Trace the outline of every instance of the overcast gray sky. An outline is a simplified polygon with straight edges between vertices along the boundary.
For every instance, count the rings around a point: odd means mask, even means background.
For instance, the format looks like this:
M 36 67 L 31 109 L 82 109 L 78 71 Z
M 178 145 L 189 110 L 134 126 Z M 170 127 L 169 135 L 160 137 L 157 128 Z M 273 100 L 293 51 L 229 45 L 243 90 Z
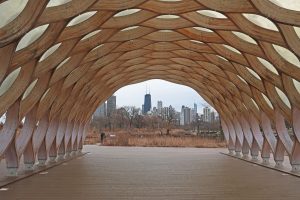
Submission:
M 150 92 L 152 100 L 152 107 L 157 106 L 157 101 L 159 100 L 163 101 L 163 107 L 171 105 L 178 111 L 180 111 L 182 104 L 189 107 L 193 107 L 193 104 L 196 103 L 198 107 L 198 112 L 202 113 L 203 104 L 208 105 L 196 91 L 191 88 L 182 85 L 176 84 L 167 81 L 156 79 L 152 79 L 154 80 L 150 80 L 136 84 L 126 86 L 118 90 L 115 94 L 117 97 L 117 107 L 126 106 L 135 106 L 141 108 L 144 101 L 144 96 L 146 92 L 146 84 L 149 89 L 150 87 Z

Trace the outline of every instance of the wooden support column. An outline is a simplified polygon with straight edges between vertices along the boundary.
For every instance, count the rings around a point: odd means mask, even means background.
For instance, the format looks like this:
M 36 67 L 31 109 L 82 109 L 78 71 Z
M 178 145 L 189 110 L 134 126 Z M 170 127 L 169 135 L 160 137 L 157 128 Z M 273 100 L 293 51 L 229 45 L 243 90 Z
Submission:
M 81 149 L 80 147 L 80 142 L 82 139 L 84 128 L 83 123 L 80 123 L 78 134 L 76 141 L 77 147 L 77 149 L 78 153 L 81 152 L 82 147 Z
M 5 157 L 8 171 L 8 176 L 17 176 L 17 171 L 19 167 L 19 161 L 16 150 L 15 143 L 15 139 L 13 139 L 13 140 L 8 147 L 5 153 Z
M 296 106 L 293 110 L 293 127 L 295 135 L 294 145 L 293 148 L 292 153 L 290 157 L 290 162 L 292 166 L 292 171 L 296 172 L 300 172 L 300 108 L 299 110 Z
M 263 164 L 268 165 L 269 163 L 270 155 L 272 151 L 270 145 L 267 140 L 268 139 L 264 139 L 263 144 L 263 146 L 261 152 L 261 156 L 263 160 Z
M 242 146 L 244 142 L 244 134 L 242 130 L 241 126 L 237 118 L 235 118 L 234 121 L 234 129 L 237 137 L 236 138 L 235 147 L 236 155 L 237 157 L 241 157 L 242 147 Z
M 54 163 L 57 156 L 56 138 L 56 136 L 58 128 L 58 121 L 56 119 L 52 119 L 47 130 L 47 132 L 45 137 L 46 147 L 47 153 L 49 157 L 49 161 Z
M 33 166 L 35 163 L 35 157 L 33 149 L 32 140 L 33 139 L 30 139 L 23 153 L 24 164 L 25 166 L 25 170 L 33 170 Z
M 243 157 L 246 159 L 248 159 L 251 145 L 252 145 L 253 141 L 253 135 L 250 129 L 250 125 L 249 124 L 244 117 L 245 116 L 241 116 L 240 119 L 242 128 L 244 135 L 244 137 L 242 149 Z
M 71 121 L 69 122 L 68 122 L 66 130 L 65 138 L 64 143 L 65 141 L 65 145 L 66 151 L 65 149 L 66 155 L 65 157 L 67 158 L 71 156 L 70 155 L 72 151 L 72 149 L 71 138 L 74 127 L 74 123 L 75 122 Z
M 275 167 L 277 168 L 281 168 L 283 167 L 283 163 L 285 154 L 285 148 L 281 140 L 279 139 L 278 138 L 275 151 L 274 155 L 274 159 L 276 164 Z
M 57 157 L 58 160 L 63 160 L 65 155 L 66 150 L 65 147 L 65 143 L 63 142 L 59 145 L 58 149 L 58 153 L 57 151 L 58 155 L 58 159 Z M 62 139 L 64 139 L 63 137 Z
M 71 141 L 72 151 L 72 155 L 75 156 L 77 152 L 78 145 L 77 144 L 77 138 L 80 126 L 79 122 L 75 122 L 75 124 L 72 132 Z
M 37 106 L 34 106 L 32 110 L 27 114 L 25 118 L 25 122 L 22 129 L 20 130 L 20 134 L 16 140 L 16 147 L 19 160 L 23 154 L 24 155 L 24 159 L 25 169 L 28 170 L 33 170 L 33 166 L 35 162 L 33 149 L 32 142 L 32 137 L 34 130 L 36 127 L 36 114 Z
M 223 120 L 221 120 L 221 124 L 224 135 L 227 143 L 228 149 L 230 154 L 235 150 L 234 143 L 228 129 L 228 127 L 225 121 Z
M 230 135 L 231 140 L 230 138 L 229 141 L 230 143 L 230 139 L 232 142 L 232 146 L 234 146 L 234 151 L 229 151 L 231 152 L 230 153 L 232 156 L 235 150 L 235 152 L 241 152 L 241 144 L 237 143 L 236 141 L 238 140 L 233 126 L 231 122 L 226 123 L 228 124 L 228 128 Z
M 64 139 L 67 127 L 67 125 L 66 120 L 61 120 L 59 124 L 58 131 L 57 129 L 56 143 L 58 151 L 58 160 L 60 160 L 64 159 L 65 151 L 65 146 Z
M 276 146 L 277 141 L 272 129 L 270 120 L 266 114 L 262 112 L 261 116 L 262 126 L 263 131 L 264 135 L 263 147 L 262 149 L 261 156 L 263 160 L 263 164 L 267 165 L 269 164 L 270 154 L 275 152 Z
M 258 143 L 254 137 L 250 150 L 251 152 L 252 161 L 257 161 L 258 159 L 260 149 Z
M 34 132 L 32 142 L 33 140 L 33 150 L 35 155 L 38 155 L 39 164 L 41 165 L 45 164 L 45 163 L 47 159 L 47 153 L 46 148 L 45 137 L 48 127 L 49 123 L 48 114 L 50 113 L 46 113 L 40 120 Z
M 6 114 L 6 120 L 4 125 L 0 132 L 0 155 L 1 157 L 4 153 L 7 165 L 8 172 L 10 176 L 16 176 L 17 174 L 17 170 L 19 166 L 19 161 L 16 150 L 15 143 L 16 132 L 19 124 L 18 113 L 19 115 L 19 101 L 16 101 L 8 110 Z
M 300 142 L 297 140 L 295 140 L 292 154 L 290 157 L 290 162 L 292 166 L 292 171 L 295 172 L 300 172 Z
M 250 150 L 250 147 L 248 143 L 246 138 L 244 137 L 242 148 L 242 150 L 243 158 L 246 159 L 248 158 Z
M 71 157 L 72 147 L 71 143 L 71 139 L 69 138 L 68 142 L 67 140 L 65 144 L 66 145 L 65 149 L 66 147 L 65 153 L 66 151 L 65 158 L 70 158 Z
M 47 160 L 47 156 L 46 143 L 44 138 L 39 148 L 38 153 L 38 158 L 39 166 L 43 167 L 44 166 L 45 166 Z
M 51 162 L 55 162 L 57 157 L 57 153 L 58 155 L 56 145 L 56 140 L 54 139 L 52 143 L 48 152 L 49 157 L 49 161 Z

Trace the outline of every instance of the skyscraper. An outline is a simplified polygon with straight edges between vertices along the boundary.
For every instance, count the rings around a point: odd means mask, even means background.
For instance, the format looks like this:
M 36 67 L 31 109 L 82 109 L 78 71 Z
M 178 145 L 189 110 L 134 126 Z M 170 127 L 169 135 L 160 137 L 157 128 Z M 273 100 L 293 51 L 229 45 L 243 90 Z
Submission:
M 151 95 L 150 94 L 146 94 L 144 98 L 144 114 L 145 114 L 150 111 L 151 111 Z
M 158 101 L 157 104 L 157 106 L 158 114 L 162 114 L 162 109 L 163 105 L 162 101 Z
M 184 121 L 185 125 L 186 125 L 190 124 L 191 120 L 190 115 L 191 117 L 191 109 L 189 107 L 185 107 L 184 112 Z
M 107 101 L 107 116 L 111 116 L 111 115 L 116 109 L 116 95 L 115 97 L 114 95 L 110 97 Z
M 210 108 L 206 106 L 206 107 L 203 108 L 203 110 L 204 122 L 210 122 L 211 120 L 211 113 Z
M 212 111 L 211 114 L 211 122 L 215 122 L 216 120 L 216 116 L 214 111 Z
M 184 108 L 186 107 L 182 106 L 180 114 L 180 125 L 182 125 L 183 127 L 184 123 Z
M 187 125 L 191 123 L 191 108 L 184 106 L 182 106 L 180 117 L 180 125 Z
M 191 109 L 191 117 L 190 118 L 191 122 L 196 121 L 197 113 L 197 105 L 198 104 L 194 103 L 194 108 Z
M 99 106 L 96 110 L 94 114 L 95 117 L 105 117 L 107 114 L 107 109 L 106 111 L 107 107 L 107 106 L 105 102 Z

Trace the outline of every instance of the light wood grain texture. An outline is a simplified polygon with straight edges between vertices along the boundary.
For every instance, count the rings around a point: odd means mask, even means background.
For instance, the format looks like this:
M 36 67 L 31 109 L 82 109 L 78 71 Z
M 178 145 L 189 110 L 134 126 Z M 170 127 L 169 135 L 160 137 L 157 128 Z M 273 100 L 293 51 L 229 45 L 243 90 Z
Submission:
M 300 194 L 299 189 L 300 179 L 277 171 L 272 170 L 250 163 L 238 160 L 219 153 L 220 149 L 176 148 L 104 147 L 94 146 L 86 146 L 85 150 L 91 153 L 47 170 L 47 174 L 37 174 L 7 186 L 9 190 L 0 192 L 2 200 L 19 199 L 55 199 L 59 200 L 70 199 L 78 200 L 85 199 L 123 199 L 193 200 L 204 199 L 208 200 L 221 199 L 228 200 L 253 199 L 276 200 L 286 199 L 291 200 L 298 200 Z
M 291 163 L 300 163 L 300 154 L 298 149 L 299 139 L 297 127 L 293 124 L 297 121 L 300 99 L 299 87 L 300 75 L 299 48 L 300 40 L 295 27 L 300 27 L 300 12 L 283 8 L 269 1 L 251 0 L 196 0 L 174 1 L 142 0 L 76 0 L 52 7 L 47 7 L 47 1 L 29 0 L 23 11 L 12 21 L 0 28 L 0 77 L 1 83 L 7 83 L 11 78 L 10 74 L 21 67 L 20 73 L 8 89 L 4 84 L 0 88 L 3 93 L 0 97 L 0 115 L 12 109 L 15 105 L 15 118 L 8 117 L 0 136 L 7 138 L 0 141 L 0 156 L 4 155 L 6 150 L 15 136 L 15 129 L 24 117 L 29 117 L 15 145 L 19 157 L 26 149 L 36 156 L 42 144 L 47 154 L 54 151 L 65 152 L 82 148 L 82 141 L 85 135 L 84 130 L 96 108 L 117 90 L 123 86 L 151 79 L 162 79 L 193 88 L 211 105 L 218 111 L 230 150 L 246 154 L 271 149 L 273 153 L 285 151 L 291 156 Z M 31 43 L 16 51 L 16 46 L 33 30 L 37 30 L 44 25 L 48 25 L 45 31 Z M 293 127 L 296 136 L 294 141 L 287 133 L 287 122 Z M 261 22 L 254 22 L 248 18 L 249 14 L 261 17 Z M 273 27 L 264 26 L 267 20 Z M 52 47 L 60 45 L 57 49 L 51 52 Z M 86 20 L 80 21 L 84 16 L 88 16 Z M 280 137 L 273 136 L 277 132 Z

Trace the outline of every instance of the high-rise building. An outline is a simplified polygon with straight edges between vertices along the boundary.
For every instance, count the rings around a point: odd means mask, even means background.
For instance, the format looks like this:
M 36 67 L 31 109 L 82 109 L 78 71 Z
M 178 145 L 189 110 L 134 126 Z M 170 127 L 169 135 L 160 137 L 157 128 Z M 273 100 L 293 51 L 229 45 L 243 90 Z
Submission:
M 199 116 L 200 122 L 203 122 L 204 120 L 204 115 L 202 114 Z
M 163 105 L 162 101 L 158 101 L 157 104 L 157 106 L 158 114 L 162 114 L 162 111 Z
M 206 107 L 203 108 L 203 110 L 204 122 L 210 122 L 211 120 L 211 112 L 210 108 L 206 106 Z
M 153 115 L 157 115 L 158 113 L 158 111 L 156 107 L 153 107 L 152 112 Z
M 162 113 L 161 114 L 162 118 L 166 120 L 167 118 L 168 120 L 169 114 L 169 108 L 167 107 L 163 107 L 162 109 Z
M 191 109 L 190 114 L 190 122 L 193 122 L 197 120 L 196 117 L 197 119 L 197 105 L 198 104 L 194 103 L 194 108 Z
M 107 116 L 111 116 L 111 115 L 116 109 L 116 95 L 115 97 L 114 95 L 110 97 L 107 101 Z
M 180 125 L 187 125 L 191 123 L 191 109 L 189 107 L 183 106 L 182 107 L 180 115 Z
M 215 122 L 216 120 L 216 116 L 214 111 L 212 111 L 211 114 L 211 118 L 210 122 Z
M 175 125 L 180 125 L 180 112 L 175 111 Z
M 184 112 L 184 121 L 185 125 L 186 125 L 190 124 L 191 120 L 190 115 L 191 117 L 191 109 L 189 107 L 185 107 Z
M 175 115 L 176 113 L 175 108 L 174 108 L 170 105 L 169 107 L 165 107 L 163 108 L 165 115 L 166 119 L 170 119 L 175 120 Z
M 151 94 L 146 94 L 144 98 L 144 114 L 147 114 L 150 110 L 151 112 Z
M 194 108 L 193 107 L 190 111 L 190 121 L 192 122 L 196 120 L 196 113 Z
M 180 125 L 182 125 L 183 127 L 184 123 L 184 110 L 185 106 L 182 106 L 180 114 Z
M 94 114 L 95 117 L 105 117 L 107 114 L 107 109 L 106 111 L 107 107 L 107 106 L 105 102 L 99 106 L 96 110 Z

